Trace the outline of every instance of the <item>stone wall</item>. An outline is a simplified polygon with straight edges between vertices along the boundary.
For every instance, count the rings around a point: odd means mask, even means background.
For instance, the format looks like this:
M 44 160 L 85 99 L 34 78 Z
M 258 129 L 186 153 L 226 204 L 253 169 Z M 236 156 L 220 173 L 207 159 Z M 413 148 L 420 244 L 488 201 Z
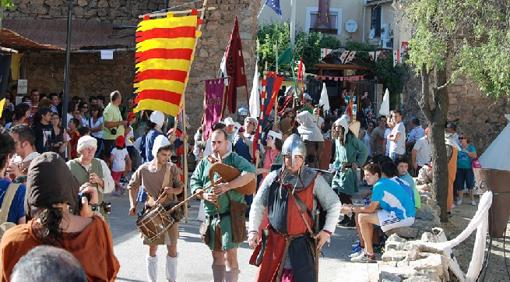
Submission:
M 103 22 L 109 22 L 120 25 L 132 25 L 138 23 L 138 15 L 149 12 L 164 9 L 164 0 L 153 0 L 78 0 L 74 2 L 73 13 L 74 18 L 96 20 Z M 67 18 L 67 0 L 13 0 L 15 9 L 10 11 L 6 11 L 5 17 L 11 19 L 35 18 L 42 19 Z
M 204 88 L 202 80 L 217 77 L 219 66 L 227 45 L 234 22 L 234 17 L 238 15 L 248 84 L 250 90 L 256 60 L 255 47 L 256 47 L 257 15 L 260 8 L 260 1 L 238 0 L 210 0 L 207 5 L 218 9 L 208 12 L 202 29 L 203 35 L 199 40 L 186 94 L 186 110 L 190 118 L 192 129 L 196 129 L 200 124 L 203 111 L 203 94 Z M 114 89 L 118 89 L 126 93 L 132 93 L 131 82 L 134 70 L 134 57 L 129 51 L 121 54 L 116 53 L 113 61 L 99 61 L 99 54 L 72 54 L 71 83 L 72 95 L 104 95 L 109 93 Z M 75 18 L 94 19 L 121 25 L 135 25 L 138 21 L 138 15 L 163 8 L 163 1 L 113 0 L 77 0 L 74 6 L 74 11 Z M 63 54 L 32 53 L 27 56 L 28 65 L 27 76 L 31 88 L 39 88 L 45 91 L 60 91 L 63 87 L 63 75 L 64 58 Z M 49 19 L 66 17 L 66 0 L 14 0 L 16 9 L 6 13 L 6 18 L 18 19 L 27 18 Z M 180 6 L 179 9 L 186 9 L 192 7 L 198 8 L 202 7 L 202 1 L 188 5 L 191 1 L 178 0 L 169 2 L 171 6 Z M 247 94 L 241 87 L 238 92 L 238 106 L 247 105 Z
M 455 83 L 448 87 L 449 99 L 449 104 L 448 121 L 452 121 L 456 123 L 458 127 L 458 131 L 468 135 L 480 154 L 490 145 L 490 144 L 507 124 L 504 114 L 510 113 L 510 103 L 507 97 L 496 98 L 484 96 L 476 85 L 467 79 L 459 78 Z M 421 83 L 419 77 L 415 77 L 411 76 L 404 89 L 402 105 L 407 116 L 418 116 L 422 122 L 426 124 L 426 120 L 419 107 L 417 101 L 421 100 Z
M 107 97 L 110 92 L 117 89 L 126 94 L 132 93 L 133 86 L 132 82 L 134 75 L 133 52 L 114 52 L 114 60 L 100 60 L 100 53 L 72 53 L 71 58 L 70 81 L 70 96 L 80 96 L 84 97 L 102 95 Z M 29 89 L 36 88 L 45 93 L 62 91 L 64 83 L 64 76 L 65 54 L 60 52 L 31 52 L 23 54 L 26 62 L 26 77 L 29 78 Z

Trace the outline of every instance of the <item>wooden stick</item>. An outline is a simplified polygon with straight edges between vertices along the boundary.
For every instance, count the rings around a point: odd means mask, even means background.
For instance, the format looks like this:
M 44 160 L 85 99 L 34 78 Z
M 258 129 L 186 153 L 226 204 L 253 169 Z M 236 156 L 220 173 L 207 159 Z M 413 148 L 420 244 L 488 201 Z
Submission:
M 192 9 L 188 9 L 188 10 L 177 11 L 173 11 L 169 10 L 164 12 L 159 11 L 151 13 L 140 15 L 137 17 L 141 19 L 145 17 L 146 16 L 148 16 L 152 18 L 159 17 L 163 17 L 167 16 L 168 13 L 171 13 L 175 15 L 186 14 L 188 14 L 192 12 Z M 203 8 L 197 9 L 195 9 L 205 15 L 204 11 L 210 11 L 218 9 L 215 7 L 206 7 L 206 4 L 207 0 L 205 0 L 203 6 Z

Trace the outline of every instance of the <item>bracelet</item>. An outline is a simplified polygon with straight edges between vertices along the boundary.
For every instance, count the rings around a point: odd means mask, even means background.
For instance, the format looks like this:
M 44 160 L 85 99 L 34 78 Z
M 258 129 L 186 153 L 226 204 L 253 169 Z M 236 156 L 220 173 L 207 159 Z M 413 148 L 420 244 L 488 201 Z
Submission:
M 332 232 L 328 230 L 323 229 L 322 231 L 326 232 L 327 234 L 331 236 L 332 234 Z

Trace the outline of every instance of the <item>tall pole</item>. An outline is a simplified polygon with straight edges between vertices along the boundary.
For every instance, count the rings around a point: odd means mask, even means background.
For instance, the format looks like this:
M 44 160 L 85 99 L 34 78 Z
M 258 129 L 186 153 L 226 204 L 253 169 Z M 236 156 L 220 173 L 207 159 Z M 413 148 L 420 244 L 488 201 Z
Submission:
M 290 32 L 291 46 L 294 47 L 295 45 L 295 30 L 296 14 L 297 0 L 291 0 L 291 11 L 290 28 Z
M 73 0 L 67 0 L 68 7 L 67 16 L 67 26 L 66 49 L 66 59 L 64 73 L 64 90 L 62 102 L 63 103 L 61 117 L 63 129 L 67 129 L 67 117 L 68 107 L 69 87 L 70 65 L 71 45 L 72 23 L 72 12 Z

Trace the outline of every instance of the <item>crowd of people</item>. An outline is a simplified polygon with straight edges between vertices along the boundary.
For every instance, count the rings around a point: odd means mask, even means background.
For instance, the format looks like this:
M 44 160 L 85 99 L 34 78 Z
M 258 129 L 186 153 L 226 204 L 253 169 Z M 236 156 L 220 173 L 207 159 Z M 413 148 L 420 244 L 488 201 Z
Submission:
M 6 102 L 1 121 L 0 152 L 0 203 L 0 224 L 8 224 L 0 245 L 0 264 L 2 281 L 19 279 L 19 271 L 37 259 L 32 256 L 48 257 L 47 269 L 52 269 L 52 259 L 75 266 L 74 256 L 81 263 L 82 271 L 69 271 L 64 275 L 86 276 L 89 281 L 114 281 L 120 266 L 114 254 L 108 216 L 111 207 L 103 195 L 110 193 L 119 196 L 129 191 L 129 216 L 141 216 L 163 201 L 174 204 L 182 200 L 183 191 L 188 188 L 202 200 L 201 209 L 203 223 L 200 229 L 202 239 L 210 249 L 213 260 L 212 270 L 214 281 L 238 281 L 240 264 L 237 260 L 237 247 L 246 239 L 255 250 L 250 263 L 261 267 L 256 281 L 314 281 L 317 274 L 315 264 L 321 248 L 335 231 L 337 225 L 356 228 L 359 239 L 353 244 L 352 262 L 374 262 L 388 230 L 412 225 L 421 203 L 414 177 L 432 169 L 432 152 L 429 128 L 422 128 L 419 118 L 409 117 L 406 127 L 401 110 L 393 110 L 390 115 L 373 118 L 372 103 L 365 101 L 361 113 L 324 113 L 305 92 L 302 105 L 295 107 L 280 105 L 278 113 L 265 121 L 250 117 L 247 109 L 241 107 L 238 112 L 209 128 L 201 127 L 194 136 L 192 151 L 196 162 L 187 188 L 184 184 L 183 160 L 186 142 L 181 123 L 158 111 L 133 114 L 134 102 L 130 96 L 124 101 L 120 91 L 111 92 L 107 105 L 103 97 L 72 98 L 68 105 L 68 112 L 63 116 L 60 95 L 53 93 L 44 95 L 35 89 L 17 104 Z M 471 204 L 476 205 L 473 193 L 475 181 L 472 167 L 476 162 L 476 149 L 465 134 L 457 134 L 455 124 L 449 123 L 445 130 L 449 167 L 448 209 L 462 204 L 464 193 L 469 192 Z M 157 281 L 157 245 L 167 245 L 166 275 L 167 281 L 177 281 L 177 271 L 179 227 L 177 222 L 156 240 L 143 240 L 148 249 L 146 263 L 148 281 Z M 235 168 L 242 173 L 237 178 L 222 182 L 219 175 L 210 176 L 210 169 L 216 162 Z M 51 245 L 71 252 L 70 257 L 51 248 L 34 248 L 40 245 Z M 256 181 L 257 192 L 244 193 L 241 189 Z M 248 231 L 244 226 L 248 216 Z M 100 257 L 99 263 L 90 257 Z

